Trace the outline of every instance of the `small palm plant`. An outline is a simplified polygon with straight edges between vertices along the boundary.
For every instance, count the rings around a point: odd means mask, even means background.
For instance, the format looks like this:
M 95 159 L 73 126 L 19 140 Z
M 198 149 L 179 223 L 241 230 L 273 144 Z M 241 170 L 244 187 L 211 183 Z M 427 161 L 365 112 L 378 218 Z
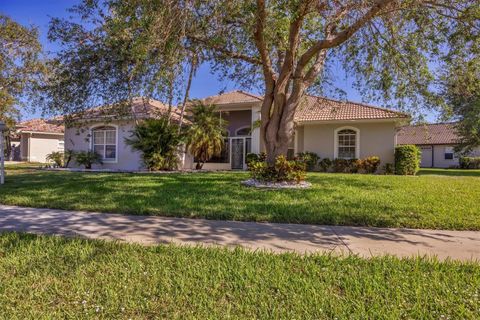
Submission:
M 63 152 L 57 151 L 58 152 L 54 151 L 49 154 L 46 155 L 46 160 L 50 162 L 50 161 L 55 163 L 54 164 L 58 167 L 62 167 L 63 163 L 64 156 Z
M 85 169 L 91 169 L 93 164 L 100 163 L 98 164 L 103 164 L 101 155 L 94 151 L 81 151 L 75 154 L 76 162 L 80 165 L 86 166 L 85 167 Z
M 192 118 L 192 124 L 189 129 L 187 136 L 187 150 L 193 155 L 197 162 L 196 167 L 197 171 L 203 168 L 204 163 L 212 158 L 212 157 L 220 155 L 224 146 L 224 139 L 226 135 L 227 122 L 221 119 L 215 107 L 216 106 L 208 106 L 198 102 L 191 110 Z

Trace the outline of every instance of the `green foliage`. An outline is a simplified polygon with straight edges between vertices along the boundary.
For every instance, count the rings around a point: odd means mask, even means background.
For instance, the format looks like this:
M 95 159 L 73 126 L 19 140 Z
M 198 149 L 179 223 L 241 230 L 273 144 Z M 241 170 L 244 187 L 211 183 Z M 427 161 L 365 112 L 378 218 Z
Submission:
M 213 157 L 221 154 L 224 144 L 224 140 L 227 135 L 227 127 L 228 123 L 220 118 L 215 106 L 208 106 L 202 103 L 197 103 L 192 106 L 191 111 L 192 115 L 191 118 L 192 124 L 187 133 L 187 150 L 193 155 L 197 162 L 196 169 L 201 169 L 204 163 Z
M 459 162 L 459 167 L 462 169 L 480 169 L 480 157 L 460 157 Z
M 63 165 L 64 157 L 64 153 L 59 151 L 55 152 L 55 151 L 51 153 L 46 155 L 46 160 L 50 162 L 54 162 L 57 167 L 62 167 Z
M 400 145 L 395 148 L 395 174 L 400 175 L 414 175 L 418 172 L 421 159 L 421 152 L 419 148 L 414 145 Z
M 376 173 L 380 164 L 380 158 L 376 156 L 372 156 L 362 159 L 358 159 L 356 163 L 357 166 L 359 171 L 363 173 L 371 174 Z
M 80 152 L 76 152 L 75 157 L 76 162 L 80 165 L 86 166 L 85 167 L 85 169 L 92 169 L 92 165 L 95 164 L 103 164 L 102 158 L 101 155 L 94 151 L 78 151 Z
M 307 171 L 313 171 L 315 170 L 320 159 L 320 158 L 316 153 L 307 151 L 306 152 L 302 152 L 297 154 L 297 160 L 305 162 Z
M 252 178 L 259 181 L 268 182 L 288 182 L 299 183 L 305 180 L 306 176 L 306 166 L 303 161 L 293 160 L 291 161 L 287 160 L 285 156 L 281 155 L 276 158 L 274 166 L 270 166 L 266 161 L 254 161 L 250 162 L 249 168 Z
M 356 173 L 358 172 L 357 159 L 342 159 L 338 158 L 333 160 L 333 171 L 337 173 Z
M 147 119 L 136 125 L 132 132 L 131 137 L 125 139 L 126 144 L 131 146 L 132 149 L 141 152 L 143 161 L 148 170 L 173 170 L 178 169 L 179 162 L 178 153 L 184 136 L 179 131 L 177 123 L 169 121 L 168 117 L 163 116 L 157 119 Z
M 391 163 L 387 163 L 383 166 L 383 170 L 384 174 L 389 175 L 393 175 L 395 172 L 395 166 Z
M 251 163 L 258 162 L 259 160 L 259 155 L 255 153 L 248 153 L 245 158 L 245 159 L 247 166 L 250 166 Z
M 333 163 L 331 159 L 327 158 L 323 158 L 325 159 L 321 159 L 318 164 L 321 172 L 328 172 L 328 170 L 332 167 Z

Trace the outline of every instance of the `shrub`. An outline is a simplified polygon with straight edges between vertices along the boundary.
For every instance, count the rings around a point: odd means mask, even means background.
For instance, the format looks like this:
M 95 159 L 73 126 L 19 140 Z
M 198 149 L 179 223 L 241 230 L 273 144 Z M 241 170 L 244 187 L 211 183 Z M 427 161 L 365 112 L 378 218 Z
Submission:
M 154 171 L 159 170 L 173 170 L 177 169 L 179 164 L 178 151 L 182 142 L 182 136 L 179 131 L 178 125 L 168 120 L 168 117 L 164 116 L 158 119 L 147 119 L 137 125 L 134 129 L 130 138 L 124 140 L 133 149 L 141 152 L 143 161 L 147 169 Z
M 259 181 L 270 182 L 292 182 L 299 183 L 305 179 L 306 175 L 306 167 L 304 162 L 295 160 L 291 161 L 287 160 L 285 156 L 282 155 L 277 157 L 274 166 L 270 166 L 264 161 L 254 161 L 250 162 L 249 168 L 252 178 Z
M 413 145 L 402 145 L 395 148 L 395 174 L 400 175 L 414 175 L 418 172 L 421 156 L 420 150 L 417 146 Z
M 480 169 L 480 157 L 461 157 L 459 160 L 459 167 L 462 169 Z
M 99 163 L 99 164 L 103 164 L 102 160 L 101 155 L 97 153 L 94 151 L 81 151 L 75 154 L 76 162 L 80 165 L 86 166 L 85 167 L 85 169 L 90 169 L 92 168 L 92 164 Z
M 58 151 L 54 151 L 49 154 L 46 155 L 46 160 L 54 162 L 57 167 L 61 167 L 63 166 L 63 162 L 64 156 L 63 152 Z
M 333 171 L 337 173 L 357 173 L 358 171 L 358 160 L 356 159 L 342 159 L 338 158 L 333 160 Z
M 323 158 L 325 159 L 321 159 L 318 164 L 320 169 L 320 171 L 324 172 L 328 172 L 329 170 L 332 166 L 333 162 L 328 158 Z
M 389 175 L 393 175 L 395 171 L 394 165 L 391 163 L 386 163 L 383 167 L 384 174 Z
M 318 162 L 319 162 L 320 158 L 316 153 L 307 151 L 306 152 L 298 153 L 297 156 L 297 160 L 302 161 L 305 163 L 307 171 L 311 171 L 315 170 Z
M 380 158 L 376 156 L 371 156 L 366 158 L 357 160 L 357 164 L 358 170 L 368 174 L 372 174 L 376 172 L 377 171 L 380 164 Z
M 245 158 L 246 163 L 249 168 L 250 166 L 251 163 L 259 162 L 259 155 L 255 153 L 248 153 Z

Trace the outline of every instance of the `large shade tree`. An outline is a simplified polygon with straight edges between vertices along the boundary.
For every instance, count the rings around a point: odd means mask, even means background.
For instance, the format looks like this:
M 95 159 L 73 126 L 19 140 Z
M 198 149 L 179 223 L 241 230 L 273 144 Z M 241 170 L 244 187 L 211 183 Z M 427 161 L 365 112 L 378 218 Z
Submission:
M 26 105 L 25 101 L 28 101 L 32 94 L 35 94 L 37 89 L 43 78 L 44 70 L 44 66 L 40 56 L 42 48 L 38 40 L 38 32 L 36 28 L 23 26 L 5 15 L 0 14 L 0 120 L 6 122 L 9 128 L 13 128 L 15 123 L 20 116 L 20 112 Z M 7 142 L 7 153 L 11 145 Z
M 270 0 L 242 1 L 226 0 L 204 1 L 110 0 L 102 2 L 87 0 L 79 7 L 82 18 L 89 17 L 95 27 L 88 32 L 86 26 L 70 22 L 54 21 L 52 28 L 55 38 L 68 45 L 57 60 L 61 70 L 70 70 L 63 80 L 59 96 L 71 96 L 75 90 L 63 91 L 63 85 L 78 90 L 78 82 L 70 73 L 78 73 L 77 78 L 89 94 L 96 91 L 111 92 L 103 89 L 114 83 L 111 79 L 129 80 L 128 90 L 139 92 L 151 91 L 173 74 L 178 75 L 190 53 L 201 53 L 202 59 L 211 61 L 213 69 L 233 79 L 243 86 L 262 86 L 264 93 L 261 130 L 270 164 L 278 155 L 286 153 L 294 132 L 294 115 L 307 92 L 327 89 L 332 83 L 336 68 L 340 65 L 355 81 L 355 85 L 367 96 L 395 102 L 399 106 L 410 105 L 415 111 L 420 106 L 442 105 L 442 96 L 438 95 L 437 72 L 450 66 L 452 52 L 463 47 L 474 47 L 478 45 L 480 5 L 477 0 L 330 0 Z M 98 82 L 93 75 L 97 73 L 91 66 L 99 66 L 112 72 L 101 72 Z M 97 48 L 106 48 L 95 55 Z M 89 97 L 81 96 L 82 101 Z

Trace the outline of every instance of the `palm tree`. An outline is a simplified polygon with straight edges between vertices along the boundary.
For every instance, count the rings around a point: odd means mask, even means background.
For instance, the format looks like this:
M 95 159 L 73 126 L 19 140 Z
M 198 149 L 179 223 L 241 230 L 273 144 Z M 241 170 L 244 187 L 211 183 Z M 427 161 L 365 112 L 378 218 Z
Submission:
M 227 129 L 227 122 L 221 119 L 218 113 L 215 106 L 209 105 L 208 106 L 200 102 L 193 106 L 191 110 L 192 118 L 192 124 L 189 129 L 187 137 L 187 150 L 193 155 L 197 162 L 196 167 L 197 170 L 202 169 L 204 163 L 213 157 L 221 154 Z

